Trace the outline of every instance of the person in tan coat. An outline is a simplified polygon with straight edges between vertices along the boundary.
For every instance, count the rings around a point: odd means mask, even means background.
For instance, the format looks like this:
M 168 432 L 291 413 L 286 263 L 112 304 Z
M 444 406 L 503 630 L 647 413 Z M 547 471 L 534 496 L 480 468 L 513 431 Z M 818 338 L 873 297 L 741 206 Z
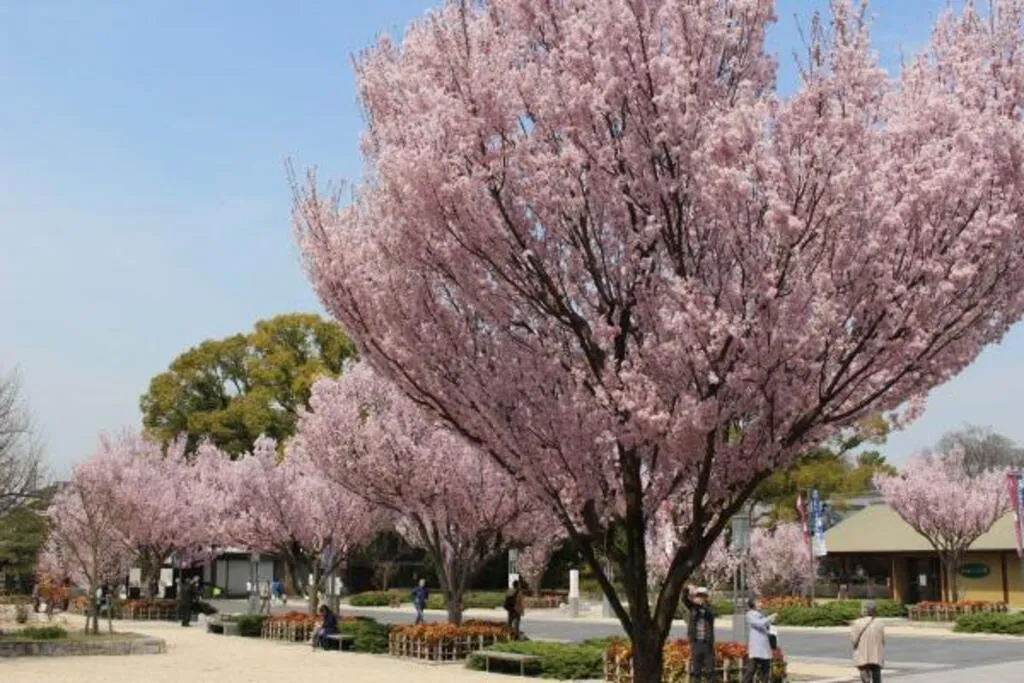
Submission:
M 853 660 L 860 673 L 861 683 L 881 683 L 881 671 L 884 664 L 884 653 L 885 645 L 884 624 L 877 620 L 877 606 L 872 600 L 864 603 L 862 611 L 864 616 L 853 623 L 851 627 L 851 640 L 853 647 Z

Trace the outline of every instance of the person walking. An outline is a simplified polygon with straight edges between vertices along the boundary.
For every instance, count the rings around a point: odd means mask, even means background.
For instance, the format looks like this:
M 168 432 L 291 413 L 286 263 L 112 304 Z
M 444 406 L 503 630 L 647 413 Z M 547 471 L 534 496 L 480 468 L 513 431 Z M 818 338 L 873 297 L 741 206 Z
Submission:
M 194 588 L 191 581 L 182 578 L 179 582 L 178 609 L 181 622 L 181 626 L 186 627 L 190 626 L 193 607 L 194 595 Z
M 415 624 L 422 624 L 424 621 L 424 613 L 429 597 L 429 591 L 426 586 L 426 580 L 421 578 L 412 593 L 413 604 L 416 612 Z
M 687 629 L 691 652 L 690 663 L 690 675 L 692 683 L 712 683 L 715 677 L 714 612 L 709 603 L 709 592 L 707 588 L 688 586 L 683 597 L 684 606 L 689 610 Z
M 778 615 L 773 614 L 766 616 L 759 610 L 755 598 L 749 598 L 747 605 L 748 609 L 746 615 L 748 630 L 748 662 L 743 675 L 742 683 L 754 683 L 755 679 L 760 683 L 770 683 L 771 675 L 772 648 L 771 639 L 771 626 Z
M 877 607 L 875 601 L 866 601 L 862 608 L 862 617 L 854 622 L 851 627 L 851 640 L 853 647 L 853 661 L 860 673 L 861 683 L 881 683 L 881 671 L 884 665 L 884 655 L 885 645 L 884 624 L 877 620 Z

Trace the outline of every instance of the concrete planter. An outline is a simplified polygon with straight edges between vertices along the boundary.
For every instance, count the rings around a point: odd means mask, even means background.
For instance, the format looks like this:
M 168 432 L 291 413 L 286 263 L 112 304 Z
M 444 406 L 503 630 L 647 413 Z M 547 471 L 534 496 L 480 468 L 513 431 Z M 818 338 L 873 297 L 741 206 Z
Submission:
M 97 655 L 126 655 L 161 654 L 166 652 L 166 643 L 161 639 L 143 636 L 128 640 L 91 642 L 87 640 L 15 641 L 0 642 L 0 658 L 33 656 L 47 657 Z

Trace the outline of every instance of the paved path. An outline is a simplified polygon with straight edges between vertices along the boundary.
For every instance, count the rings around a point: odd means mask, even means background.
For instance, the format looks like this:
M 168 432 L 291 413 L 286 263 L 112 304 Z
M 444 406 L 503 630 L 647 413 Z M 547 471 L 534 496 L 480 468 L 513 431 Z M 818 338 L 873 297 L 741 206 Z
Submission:
M 166 639 L 169 652 L 160 655 L 21 658 L 0 661 L 0 680 L 4 683 L 225 683 L 280 683 L 285 680 L 318 683 L 500 683 L 509 679 L 467 670 L 461 665 L 431 665 L 379 656 L 354 653 L 313 652 L 305 645 L 270 642 L 265 640 L 213 635 L 198 627 L 185 628 L 169 623 L 115 622 L 115 630 L 143 633 Z M 71 616 L 69 627 L 81 627 L 83 620 Z
M 903 674 L 941 669 L 964 669 L 996 663 L 1019 662 L 1024 671 L 1024 639 L 1016 640 L 999 637 L 964 636 L 936 629 L 905 627 L 891 627 L 887 636 L 887 658 L 893 673 Z M 779 643 L 789 658 L 822 666 L 822 668 L 847 670 L 850 665 L 850 647 L 847 629 L 793 629 L 781 627 Z M 527 612 L 523 622 L 524 633 L 535 639 L 576 641 L 624 635 L 617 621 L 589 616 L 574 620 L 555 610 Z M 355 608 L 343 605 L 343 614 L 367 616 L 390 623 L 411 623 L 414 617 L 412 608 Z M 502 620 L 505 612 L 498 610 L 467 610 L 468 617 Z M 245 611 L 245 601 L 221 601 L 216 605 L 224 611 Z M 718 624 L 719 638 L 732 638 L 728 620 Z M 428 610 L 426 619 L 433 622 L 446 620 L 445 612 Z M 672 638 L 685 638 L 685 627 L 680 622 L 673 628 Z M 274 610 L 306 609 L 306 603 L 299 602 Z M 1015 678 L 1002 680 L 1024 680 L 1024 673 Z M 971 683 L 982 683 L 979 679 L 971 677 Z

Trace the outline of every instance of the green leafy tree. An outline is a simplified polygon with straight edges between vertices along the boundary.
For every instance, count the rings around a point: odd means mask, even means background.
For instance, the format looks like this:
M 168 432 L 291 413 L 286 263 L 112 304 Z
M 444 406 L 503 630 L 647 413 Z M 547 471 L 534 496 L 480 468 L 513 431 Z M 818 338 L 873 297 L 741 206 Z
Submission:
M 40 550 L 47 537 L 48 529 L 47 519 L 44 513 L 53 493 L 53 488 L 49 487 L 38 492 L 38 496 L 26 503 L 12 508 L 0 516 L 0 566 L 6 577 L 6 585 L 0 588 L 26 593 L 30 588 Z
M 779 522 L 796 520 L 796 497 L 811 488 L 817 488 L 823 499 L 831 501 L 834 508 L 841 509 L 845 498 L 873 490 L 872 480 L 875 474 L 892 474 L 896 471 L 879 452 L 865 449 L 870 445 L 883 444 L 889 432 L 888 422 L 879 416 L 867 421 L 853 434 L 826 445 L 801 457 L 789 468 L 773 475 L 762 483 L 750 499 L 759 512 L 757 521 Z
M 257 322 L 253 331 L 217 340 L 207 340 L 178 356 L 166 371 L 154 377 L 140 401 L 144 426 L 152 436 L 166 443 L 180 434 L 187 434 L 190 452 L 204 438 L 210 438 L 214 444 L 234 457 L 244 453 L 261 434 L 272 437 L 282 444 L 293 435 L 298 411 L 307 405 L 312 384 L 321 376 L 338 376 L 345 362 L 355 356 L 355 348 L 338 325 L 313 314 L 286 314 Z

